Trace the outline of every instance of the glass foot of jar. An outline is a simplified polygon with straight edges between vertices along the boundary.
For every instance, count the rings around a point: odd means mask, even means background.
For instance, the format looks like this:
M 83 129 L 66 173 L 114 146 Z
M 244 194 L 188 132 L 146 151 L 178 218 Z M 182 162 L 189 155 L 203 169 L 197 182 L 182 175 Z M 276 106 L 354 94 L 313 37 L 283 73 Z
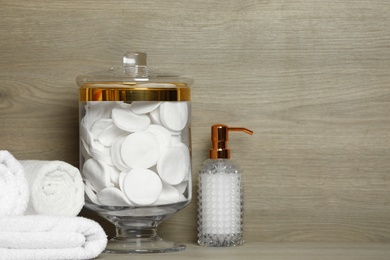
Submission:
M 144 227 L 143 228 L 127 227 L 128 228 L 118 227 L 116 229 L 116 236 L 109 240 L 104 253 L 119 254 L 130 254 L 135 253 L 139 254 L 146 253 L 155 253 L 174 252 L 181 251 L 185 250 L 186 246 L 182 244 L 164 240 L 157 235 L 157 227 Z
M 174 242 L 162 240 L 159 236 L 151 238 L 133 238 L 129 239 L 117 238 L 115 237 L 109 241 L 104 253 L 119 254 L 129 254 L 136 253 L 134 254 L 151 253 L 157 253 L 174 252 L 181 251 L 185 250 L 186 246 L 182 244 L 179 244 Z

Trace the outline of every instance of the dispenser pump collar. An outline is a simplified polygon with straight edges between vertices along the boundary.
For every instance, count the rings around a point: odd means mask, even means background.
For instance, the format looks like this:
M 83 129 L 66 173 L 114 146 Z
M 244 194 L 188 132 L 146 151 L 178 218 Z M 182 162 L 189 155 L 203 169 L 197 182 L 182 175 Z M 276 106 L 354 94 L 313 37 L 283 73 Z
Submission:
M 211 127 L 211 135 L 212 149 L 210 149 L 210 159 L 229 159 L 230 157 L 230 149 L 228 149 L 227 145 L 228 139 L 229 141 L 228 135 L 229 131 L 237 131 L 244 132 L 248 134 L 253 134 L 253 131 L 250 130 L 246 128 L 240 127 L 230 127 L 226 125 L 222 124 L 216 124 Z

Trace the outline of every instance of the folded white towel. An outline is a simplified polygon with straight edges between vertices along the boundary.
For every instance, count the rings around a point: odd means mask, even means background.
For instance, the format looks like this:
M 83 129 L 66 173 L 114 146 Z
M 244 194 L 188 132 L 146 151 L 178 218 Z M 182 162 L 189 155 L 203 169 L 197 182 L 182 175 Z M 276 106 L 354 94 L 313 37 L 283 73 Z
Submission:
M 2 150 L 0 152 L 0 216 L 13 215 L 21 215 L 25 212 L 29 198 L 29 193 L 28 184 L 24 172 L 23 168 L 19 162 L 8 151 Z
M 49 215 L 76 216 L 81 210 L 84 204 L 84 185 L 79 170 L 75 167 L 63 161 L 51 161 L 29 160 L 25 161 L 21 160 L 20 162 L 24 168 L 25 173 L 30 189 L 30 196 L 26 215 L 36 215 L 34 214 Z
M 26 260 L 31 259 L 35 260 L 56 259 L 91 259 L 96 257 L 105 249 L 107 242 L 107 237 L 104 231 L 99 224 L 94 221 L 80 217 L 33 215 L 28 216 L 11 216 L 0 217 L 0 256 L 2 260 Z

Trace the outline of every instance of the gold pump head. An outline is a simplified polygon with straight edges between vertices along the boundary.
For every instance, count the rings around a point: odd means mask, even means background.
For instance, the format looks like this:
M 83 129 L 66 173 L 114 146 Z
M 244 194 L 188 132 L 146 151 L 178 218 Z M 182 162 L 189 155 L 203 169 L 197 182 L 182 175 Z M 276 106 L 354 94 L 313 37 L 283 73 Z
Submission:
M 227 148 L 228 134 L 229 131 L 239 131 L 244 132 L 248 134 L 253 134 L 253 131 L 250 130 L 245 128 L 239 127 L 230 127 L 226 125 L 222 124 L 216 124 L 211 127 L 211 137 L 212 147 L 210 150 L 210 159 L 229 159 L 230 157 L 230 149 Z

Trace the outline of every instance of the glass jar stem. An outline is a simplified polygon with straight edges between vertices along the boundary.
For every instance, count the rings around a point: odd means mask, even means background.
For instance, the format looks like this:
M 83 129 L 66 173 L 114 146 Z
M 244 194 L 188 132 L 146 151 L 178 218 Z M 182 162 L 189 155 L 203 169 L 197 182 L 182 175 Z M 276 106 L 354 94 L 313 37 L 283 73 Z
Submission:
M 157 232 L 157 228 L 154 227 L 150 228 L 129 228 L 117 227 L 116 230 L 116 236 L 115 238 L 120 240 L 143 239 L 153 239 L 158 238 Z

